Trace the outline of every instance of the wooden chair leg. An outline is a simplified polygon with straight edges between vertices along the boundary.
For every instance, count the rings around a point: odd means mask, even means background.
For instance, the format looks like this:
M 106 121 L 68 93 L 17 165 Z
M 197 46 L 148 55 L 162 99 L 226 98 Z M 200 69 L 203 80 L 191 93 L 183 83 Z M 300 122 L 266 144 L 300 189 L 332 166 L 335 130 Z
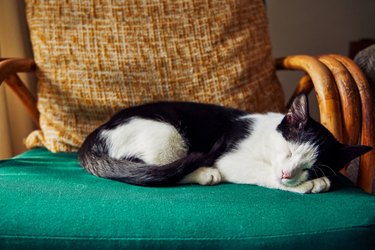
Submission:
M 33 121 L 37 128 L 39 128 L 39 112 L 37 109 L 36 105 L 36 101 L 35 99 L 30 92 L 26 87 L 22 81 L 18 76 L 17 74 L 15 74 L 8 76 L 5 80 L 6 84 L 10 87 L 19 98 L 29 112 Z
M 17 75 L 18 72 L 31 72 L 36 70 L 36 65 L 33 59 L 29 59 L 27 58 L 23 59 L 13 58 L 0 58 L 0 87 L 5 80 L 7 85 L 11 88 L 20 99 L 30 113 L 33 121 L 36 126 L 39 127 L 39 113 L 36 106 L 36 101 L 35 99 L 28 89 Z

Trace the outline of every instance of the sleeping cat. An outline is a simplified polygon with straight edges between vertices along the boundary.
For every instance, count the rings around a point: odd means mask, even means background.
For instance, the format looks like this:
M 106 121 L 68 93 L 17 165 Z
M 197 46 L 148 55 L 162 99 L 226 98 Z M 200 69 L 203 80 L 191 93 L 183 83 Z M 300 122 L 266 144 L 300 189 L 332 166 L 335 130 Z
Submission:
M 179 184 L 196 183 L 203 185 L 214 185 L 224 182 L 250 184 L 300 193 L 316 193 L 328 191 L 332 182 L 328 177 L 334 175 L 350 161 L 373 148 L 365 146 L 350 146 L 339 143 L 328 130 L 309 116 L 307 95 L 302 94 L 297 97 L 286 115 L 277 113 L 251 114 L 239 110 L 212 105 L 186 102 L 162 102 L 133 107 L 122 110 L 88 136 L 78 152 L 79 162 L 87 171 L 97 176 L 141 186 L 163 186 Z

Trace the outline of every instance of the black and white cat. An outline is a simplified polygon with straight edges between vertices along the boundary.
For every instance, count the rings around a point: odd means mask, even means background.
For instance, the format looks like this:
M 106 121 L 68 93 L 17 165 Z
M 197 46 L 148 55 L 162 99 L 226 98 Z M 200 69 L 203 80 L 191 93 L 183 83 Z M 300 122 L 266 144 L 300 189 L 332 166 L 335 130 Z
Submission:
M 335 175 L 346 163 L 370 150 L 368 146 L 350 146 L 339 143 L 328 130 L 309 116 L 307 96 L 302 94 L 297 97 L 286 115 L 278 113 L 250 114 L 239 110 L 212 105 L 184 102 L 164 102 L 148 104 L 125 109 L 116 114 L 110 121 L 101 126 L 89 135 L 78 152 L 78 158 L 82 167 L 97 176 L 141 186 L 161 186 L 178 184 L 197 183 L 203 185 L 214 185 L 223 182 L 251 184 L 301 193 L 316 193 L 328 191 L 332 182 L 327 176 Z

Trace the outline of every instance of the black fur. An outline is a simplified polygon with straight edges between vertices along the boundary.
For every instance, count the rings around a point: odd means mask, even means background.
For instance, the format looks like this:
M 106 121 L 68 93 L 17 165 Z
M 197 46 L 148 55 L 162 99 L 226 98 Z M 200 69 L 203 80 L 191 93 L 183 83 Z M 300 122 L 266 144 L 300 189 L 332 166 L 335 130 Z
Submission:
M 212 166 L 219 157 L 235 148 L 241 140 L 251 135 L 253 122 L 251 119 L 239 119 L 248 113 L 239 110 L 213 105 L 184 102 L 160 102 L 133 107 L 125 109 L 114 115 L 112 119 L 91 133 L 86 139 L 78 152 L 78 159 L 81 165 L 89 172 L 97 176 L 137 185 L 148 186 L 162 186 L 175 184 L 188 174 L 203 166 L 207 167 Z M 98 136 L 101 131 L 113 129 L 120 125 L 126 124 L 132 117 L 136 117 L 162 121 L 173 125 L 183 137 L 188 147 L 188 154 L 182 158 L 162 166 L 150 165 L 135 157 L 120 159 L 114 159 L 108 156 L 108 151 L 105 141 Z M 373 148 L 362 146 L 350 146 L 339 143 L 327 129 L 309 116 L 307 96 L 303 94 L 295 99 L 289 111 L 282 120 L 277 129 L 287 141 L 302 142 L 308 142 L 318 146 L 318 158 L 313 168 L 308 170 L 311 178 L 336 175 L 348 162 Z
M 88 136 L 78 152 L 78 159 L 81 165 L 89 172 L 98 176 L 132 184 L 146 186 L 162 186 L 175 184 L 185 176 L 202 166 L 212 166 L 217 159 L 225 152 L 227 152 L 235 148 L 239 141 L 248 136 L 251 132 L 251 121 L 247 120 L 238 120 L 238 118 L 246 114 L 245 112 L 233 109 L 213 105 L 192 103 L 188 102 L 161 102 L 159 103 L 147 104 L 122 110 L 118 113 L 108 122 L 100 127 Z M 100 139 L 98 134 L 101 130 L 113 129 L 128 122 L 134 116 L 142 118 L 162 121 L 173 125 L 185 139 L 189 149 L 187 156 L 172 163 L 161 166 L 147 165 L 141 160 L 133 157 L 119 160 L 109 157 L 105 142 Z
M 307 142 L 318 146 L 318 157 L 316 162 L 312 168 L 309 171 L 310 179 L 325 176 L 336 176 L 345 165 L 355 158 L 373 149 L 372 147 L 357 145 L 346 145 L 342 144 L 322 125 L 311 118 L 309 112 L 307 96 L 304 94 L 300 94 L 293 103 L 289 111 L 280 124 L 277 129 L 283 136 L 286 140 L 301 143 Z

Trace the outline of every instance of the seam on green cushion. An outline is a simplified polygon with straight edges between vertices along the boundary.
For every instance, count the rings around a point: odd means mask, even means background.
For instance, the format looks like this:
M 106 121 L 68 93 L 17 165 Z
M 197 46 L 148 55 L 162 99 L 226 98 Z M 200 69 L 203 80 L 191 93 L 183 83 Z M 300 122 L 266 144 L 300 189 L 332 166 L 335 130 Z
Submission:
M 64 240 L 68 239 L 73 240 L 109 240 L 107 241 L 116 240 L 147 240 L 170 241 L 180 240 L 183 241 L 196 240 L 200 241 L 207 240 L 223 240 L 221 241 L 230 240 L 237 240 L 258 239 L 277 238 L 281 238 L 295 236 L 317 235 L 321 234 L 341 232 L 348 231 L 355 231 L 359 229 L 369 229 L 367 230 L 375 229 L 375 225 L 368 226 L 350 227 L 344 228 L 331 230 L 327 230 L 311 232 L 292 233 L 288 234 L 271 235 L 249 236 L 243 236 L 221 237 L 109 237 L 111 236 L 105 237 L 81 236 L 44 236 L 22 235 L 0 235 L 0 238 L 12 238 L 35 239 L 45 239 Z

